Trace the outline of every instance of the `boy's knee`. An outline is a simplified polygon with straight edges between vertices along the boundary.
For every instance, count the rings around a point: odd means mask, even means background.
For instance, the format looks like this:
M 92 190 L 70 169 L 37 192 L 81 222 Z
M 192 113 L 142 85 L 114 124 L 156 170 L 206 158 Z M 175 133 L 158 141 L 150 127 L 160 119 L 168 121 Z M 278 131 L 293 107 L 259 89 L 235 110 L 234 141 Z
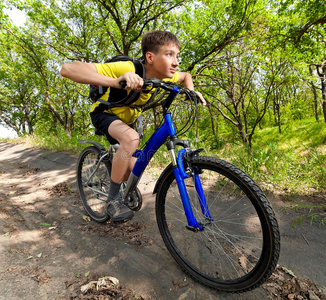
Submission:
M 132 150 L 136 150 L 139 144 L 139 136 L 137 132 L 133 130 L 127 133 L 121 138 L 120 145 L 121 146 L 125 148 L 128 148 Z
M 134 151 L 136 150 L 139 144 L 139 136 L 138 134 L 134 136 L 130 139 L 131 149 L 132 147 Z

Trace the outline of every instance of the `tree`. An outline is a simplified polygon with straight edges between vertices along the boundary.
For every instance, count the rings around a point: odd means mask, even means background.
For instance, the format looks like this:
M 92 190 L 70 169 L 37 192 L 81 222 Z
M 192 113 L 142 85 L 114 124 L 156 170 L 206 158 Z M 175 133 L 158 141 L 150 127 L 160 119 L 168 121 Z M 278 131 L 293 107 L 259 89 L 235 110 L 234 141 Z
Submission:
M 251 140 L 257 126 L 264 126 L 266 112 L 277 116 L 275 120 L 281 126 L 283 115 L 288 103 L 298 98 L 289 95 L 289 91 L 304 93 L 305 88 L 291 81 L 291 68 L 296 70 L 296 74 L 299 80 L 305 77 L 307 68 L 300 69 L 300 63 L 304 62 L 313 66 L 320 65 L 325 53 L 324 47 L 323 8 L 315 1 L 309 1 L 300 7 L 302 1 L 296 0 L 280 1 L 252 0 L 209 0 L 193 1 L 177 0 L 169 1 L 161 0 L 127 1 L 103 0 L 59 1 L 53 0 L 6 0 L 27 13 L 28 21 L 24 29 L 15 29 L 5 20 L 1 29 L 4 39 L 14 40 L 11 46 L 12 53 L 29 73 L 20 70 L 21 78 L 16 77 L 17 83 L 23 81 L 24 87 L 9 85 L 10 72 L 16 69 L 11 61 L 6 62 L 10 68 L 3 83 L 2 98 L 8 107 L 7 113 L 10 119 L 11 97 L 19 90 L 24 90 L 24 101 L 20 100 L 20 106 L 31 114 L 34 100 L 43 113 L 37 118 L 48 118 L 54 121 L 49 128 L 63 126 L 68 135 L 79 128 L 84 131 L 88 130 L 90 123 L 86 107 L 90 105 L 85 99 L 87 87 L 76 84 L 60 77 L 59 70 L 63 63 L 78 60 L 86 62 L 102 62 L 110 56 L 120 53 L 136 56 L 140 56 L 140 38 L 145 31 L 155 29 L 165 29 L 176 33 L 182 44 L 180 70 L 191 72 L 198 86 L 202 86 L 203 92 L 212 96 L 207 114 L 212 131 L 218 134 L 216 112 L 220 111 L 231 127 L 236 127 L 243 142 L 251 144 Z M 316 8 L 311 17 L 306 10 L 312 6 Z M 21 123 L 27 124 L 21 111 Z M 285 8 L 290 8 L 290 14 L 285 14 Z M 302 20 L 298 20 L 296 13 L 302 15 Z M 0 112 L 5 111 L 5 106 L 0 108 Z
M 25 59 L 17 50 L 16 40 L 13 35 L 9 35 L 2 31 L 0 33 L 0 39 L 2 46 L 0 49 L 0 61 L 2 66 L 1 70 L 0 91 L 0 99 L 2 104 L 0 111 L 0 121 L 15 130 L 18 136 L 20 136 L 25 133 L 32 134 L 33 132 L 33 128 L 37 120 L 37 115 L 42 106 L 39 95 L 39 91 L 36 86 L 39 80 L 35 73 L 31 72 L 27 65 Z M 11 26 L 8 22 L 6 25 L 7 30 L 18 35 L 18 29 Z
M 310 0 L 306 1 L 300 0 L 289 0 L 285 1 L 273 1 L 277 13 L 284 22 L 278 26 L 285 34 L 285 41 L 293 44 L 298 59 L 303 60 L 310 66 L 310 74 L 312 74 L 312 66 L 316 66 L 317 75 L 321 83 L 321 88 L 322 99 L 321 103 L 325 122 L 326 122 L 326 93 L 324 81 L 324 77 L 325 69 L 323 69 L 324 63 L 326 60 L 326 53 L 325 49 L 326 43 L 326 0 Z M 317 96 L 315 86 L 311 80 L 310 84 L 315 101 Z M 315 114 L 317 120 L 317 106 L 315 103 Z
M 313 74 L 312 67 L 315 67 L 317 74 L 318 78 L 320 79 L 320 83 L 321 87 L 320 88 L 322 96 L 322 107 L 324 118 L 325 123 L 326 121 L 326 60 L 320 64 L 310 64 L 309 67 L 310 73 Z M 316 88 L 312 81 L 311 85 L 314 95 L 314 99 L 316 99 L 317 95 Z M 315 100 L 315 106 L 316 118 L 318 121 L 317 104 Z
M 263 49 L 262 43 L 256 43 L 251 39 L 245 40 L 245 39 L 229 47 L 222 54 L 212 58 L 203 65 L 199 72 L 198 76 L 207 85 L 201 90 L 211 99 L 210 105 L 221 114 L 226 121 L 237 127 L 239 135 L 243 143 L 248 143 L 251 148 L 253 134 L 257 126 L 262 120 L 268 108 L 274 92 L 283 82 L 282 77 L 286 64 L 277 53 L 270 52 L 268 48 Z
M 104 25 L 103 29 L 109 37 L 117 52 L 123 54 L 128 55 L 131 53 L 138 55 L 140 52 L 139 41 L 144 32 L 150 30 L 162 27 L 169 27 L 170 23 L 175 17 L 170 12 L 182 6 L 185 2 L 185 0 L 174 0 L 170 1 L 160 0 L 148 0 L 138 1 L 130 0 L 126 1 L 106 0 L 94 0 L 98 4 L 98 8 Z M 130 13 L 126 13 L 128 10 Z

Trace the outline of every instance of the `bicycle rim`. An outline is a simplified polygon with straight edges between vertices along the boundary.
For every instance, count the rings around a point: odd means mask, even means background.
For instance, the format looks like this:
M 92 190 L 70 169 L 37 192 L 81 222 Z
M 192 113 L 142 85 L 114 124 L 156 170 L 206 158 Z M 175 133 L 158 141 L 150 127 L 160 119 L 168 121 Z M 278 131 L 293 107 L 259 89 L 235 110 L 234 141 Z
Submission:
M 158 225 L 163 239 L 169 251 L 181 267 L 191 276 L 205 285 L 220 290 L 235 292 L 241 292 L 255 288 L 267 280 L 275 268 L 279 254 L 279 233 L 276 219 L 268 201 L 263 193 L 250 177 L 234 166 L 221 160 L 208 157 L 195 157 L 191 163 L 194 170 L 200 171 L 200 178 L 212 220 L 205 218 L 202 213 L 192 178 L 187 178 L 185 182 L 194 214 L 197 220 L 202 226 L 204 230 L 197 232 L 187 229 L 187 222 L 177 185 L 172 171 L 165 177 L 158 191 L 156 209 Z
M 99 161 L 100 153 L 98 149 L 92 146 L 91 146 L 84 149 L 80 155 L 77 167 L 77 179 L 80 196 L 84 207 L 89 216 L 96 222 L 104 222 L 108 220 L 107 209 L 107 203 L 106 203 L 108 191 L 109 191 L 110 177 L 107 165 L 102 160 L 94 175 L 93 173 Z

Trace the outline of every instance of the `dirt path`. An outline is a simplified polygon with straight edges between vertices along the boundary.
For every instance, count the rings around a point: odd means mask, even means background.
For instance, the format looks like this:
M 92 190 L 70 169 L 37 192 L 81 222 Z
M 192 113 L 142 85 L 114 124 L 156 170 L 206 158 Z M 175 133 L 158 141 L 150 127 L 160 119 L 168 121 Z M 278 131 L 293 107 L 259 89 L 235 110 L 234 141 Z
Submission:
M 272 204 L 276 211 L 281 228 L 282 246 L 279 269 L 275 271 L 271 281 L 262 287 L 250 292 L 237 295 L 221 293 L 206 288 L 187 277 L 173 260 L 163 244 L 155 222 L 153 186 L 157 177 L 143 176 L 140 188 L 144 198 L 144 205 L 132 221 L 122 226 L 114 227 L 110 224 L 97 224 L 88 220 L 85 216 L 77 194 L 75 175 L 76 158 L 63 153 L 53 153 L 30 149 L 22 145 L 16 145 L 0 142 L 0 286 L 0 299 L 72 299 L 81 295 L 80 287 L 87 282 L 106 276 L 111 276 L 119 280 L 120 284 L 113 287 L 107 280 L 100 290 L 115 295 L 120 295 L 122 299 L 265 299 L 326 299 L 325 293 L 322 287 L 326 287 L 326 228 L 304 222 L 301 227 L 293 228 L 292 222 L 296 216 L 295 212 L 281 209 L 286 204 L 273 198 Z M 98 299 L 94 296 L 82 299 Z M 292 277 L 291 271 L 299 278 Z M 310 279 L 312 282 L 298 278 Z

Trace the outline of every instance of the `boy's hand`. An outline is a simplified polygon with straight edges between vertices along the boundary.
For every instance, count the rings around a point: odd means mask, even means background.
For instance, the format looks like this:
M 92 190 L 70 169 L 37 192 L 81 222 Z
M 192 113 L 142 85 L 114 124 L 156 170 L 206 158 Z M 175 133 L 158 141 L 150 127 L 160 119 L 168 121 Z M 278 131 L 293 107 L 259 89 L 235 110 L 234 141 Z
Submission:
M 192 91 L 196 93 L 202 104 L 202 105 L 206 106 L 207 103 L 206 102 L 204 98 L 200 92 L 194 91 L 194 86 L 191 74 L 186 72 L 178 72 L 179 76 L 178 82 L 182 82 L 185 87 Z
M 206 102 L 203 96 L 200 92 L 192 90 L 191 89 L 191 93 L 195 94 L 193 96 L 200 100 L 202 104 L 202 105 L 206 106 L 207 103 Z M 186 99 L 189 99 L 187 95 L 185 95 Z
M 206 106 L 207 102 L 206 104 L 206 101 L 201 93 L 197 91 L 195 91 L 195 92 L 199 98 L 202 104 L 202 105 Z
M 142 78 L 138 75 L 134 73 L 130 72 L 128 72 L 124 74 L 117 79 L 117 87 L 119 87 L 119 83 L 122 81 L 126 81 L 127 86 L 123 89 L 128 90 L 134 90 L 138 92 L 140 91 L 144 83 Z

